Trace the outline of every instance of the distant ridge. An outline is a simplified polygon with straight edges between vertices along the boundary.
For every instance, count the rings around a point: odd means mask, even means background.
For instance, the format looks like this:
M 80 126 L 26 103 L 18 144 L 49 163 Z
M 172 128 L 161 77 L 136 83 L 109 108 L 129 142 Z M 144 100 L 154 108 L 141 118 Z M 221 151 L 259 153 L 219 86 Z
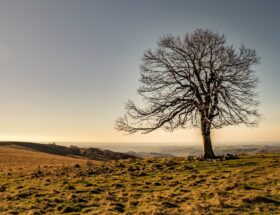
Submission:
M 125 153 L 115 152 L 108 150 L 103 150 L 96 148 L 80 148 L 76 146 L 71 146 L 67 147 L 65 146 L 57 145 L 54 143 L 46 144 L 29 142 L 7 141 L 0 141 L 0 147 L 6 146 L 19 147 L 22 149 L 40 152 L 57 155 L 65 156 L 76 157 L 93 160 L 112 160 L 131 159 L 135 159 L 139 157 L 132 155 L 130 155 Z
M 110 150 L 102 150 L 98 148 L 89 148 L 85 149 L 82 149 L 82 156 L 83 156 L 90 159 L 97 160 L 95 159 L 104 160 L 114 160 L 129 159 L 133 159 L 137 158 L 137 156 L 126 153 L 114 152 Z
M 4 142 L 0 142 L 0 146 L 10 146 L 14 145 L 15 146 L 19 146 L 24 148 L 28 150 L 43 152 L 51 154 L 62 155 L 71 155 L 73 154 L 69 148 L 67 147 L 54 144 L 45 144 L 29 142 L 25 142 L 9 141 L 2 141 Z

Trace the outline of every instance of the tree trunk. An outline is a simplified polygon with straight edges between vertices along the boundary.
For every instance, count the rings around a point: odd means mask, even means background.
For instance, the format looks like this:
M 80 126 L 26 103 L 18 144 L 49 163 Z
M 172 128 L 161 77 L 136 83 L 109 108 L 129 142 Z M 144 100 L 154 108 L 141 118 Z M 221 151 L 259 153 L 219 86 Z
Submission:
M 214 159 L 215 157 L 212 147 L 210 131 L 211 131 L 211 125 L 209 121 L 204 115 L 201 115 L 201 130 L 203 138 L 204 152 L 203 158 L 206 159 Z
M 215 158 L 214 152 L 213 152 L 211 140 L 210 133 L 208 134 L 203 134 L 203 138 L 204 150 L 204 156 L 203 154 L 204 159 L 211 159 Z

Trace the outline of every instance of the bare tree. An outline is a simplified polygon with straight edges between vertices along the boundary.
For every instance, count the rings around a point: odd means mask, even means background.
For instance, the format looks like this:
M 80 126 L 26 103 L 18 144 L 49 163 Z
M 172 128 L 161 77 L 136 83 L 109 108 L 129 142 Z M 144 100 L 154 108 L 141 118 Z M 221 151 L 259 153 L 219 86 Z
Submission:
M 141 71 L 141 85 L 138 92 L 143 98 L 146 103 L 146 108 L 139 108 L 130 100 L 126 105 L 126 115 L 116 121 L 116 129 L 130 134 L 138 132 L 147 133 L 151 132 L 159 128 L 164 128 L 172 132 L 175 128 L 200 127 L 202 132 L 204 148 L 204 158 L 214 158 L 215 156 L 212 148 L 211 137 L 211 129 L 221 128 L 225 126 L 244 124 L 248 126 L 256 126 L 260 117 L 257 111 L 258 101 L 258 96 L 256 90 L 258 81 L 252 66 L 259 62 L 256 51 L 242 45 L 237 49 L 227 44 L 225 36 L 210 30 L 198 29 L 191 33 L 187 33 L 183 39 L 172 36 L 165 36 L 158 41 L 156 50 L 147 50 L 143 57 L 143 63 L 140 67 Z

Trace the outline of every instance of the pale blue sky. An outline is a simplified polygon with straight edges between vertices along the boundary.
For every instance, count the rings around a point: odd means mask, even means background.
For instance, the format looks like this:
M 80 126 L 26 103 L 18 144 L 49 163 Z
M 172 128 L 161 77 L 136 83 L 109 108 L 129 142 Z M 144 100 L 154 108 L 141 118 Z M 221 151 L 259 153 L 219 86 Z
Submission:
M 264 118 L 258 129 L 230 128 L 217 132 L 217 141 L 248 141 L 265 140 L 276 141 L 280 140 L 280 116 L 279 112 L 280 74 L 279 68 L 280 62 L 280 24 L 280 2 L 269 0 L 226 1 L 222 0 L 202 1 L 124 0 L 79 0 L 50 0 L 46 1 L 24 0 L 0 0 L 0 96 L 1 100 L 0 113 L 0 140 L 64 141 L 139 142 L 167 141 L 180 142 L 196 141 L 199 136 L 198 132 L 193 130 L 181 131 L 172 134 L 160 132 L 149 135 L 124 136 L 114 130 L 114 120 L 124 114 L 124 102 L 128 99 L 139 101 L 136 91 L 138 85 L 140 60 L 145 50 L 155 46 L 157 40 L 164 34 L 182 35 L 197 28 L 207 28 L 224 33 L 230 42 L 238 46 L 242 43 L 256 50 L 261 59 L 261 64 L 256 67 L 260 80 L 261 110 Z

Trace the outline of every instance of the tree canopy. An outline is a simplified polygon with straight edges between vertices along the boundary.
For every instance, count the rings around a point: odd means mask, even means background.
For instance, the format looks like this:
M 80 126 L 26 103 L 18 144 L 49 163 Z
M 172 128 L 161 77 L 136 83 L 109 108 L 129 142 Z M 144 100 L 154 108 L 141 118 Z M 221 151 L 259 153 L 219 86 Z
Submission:
M 257 85 L 258 81 L 253 66 L 259 62 L 259 58 L 254 50 L 242 45 L 238 48 L 228 44 L 224 35 L 210 30 L 197 29 L 194 32 L 188 33 L 182 38 L 169 35 L 162 37 L 158 42 L 156 48 L 147 50 L 144 54 L 140 68 L 141 72 L 140 85 L 138 92 L 145 101 L 145 107 L 141 108 L 136 105 L 132 101 L 128 101 L 126 105 L 126 113 L 124 117 L 118 119 L 116 123 L 116 129 L 123 131 L 130 134 L 138 132 L 148 133 L 160 128 L 172 131 L 177 128 L 196 127 L 200 127 L 204 138 L 204 147 L 209 141 L 211 146 L 210 132 L 212 128 L 221 128 L 225 126 L 243 124 L 250 126 L 254 126 L 258 123 L 260 116 L 257 109 L 259 102 L 258 103 Z M 215 153 L 211 152 L 209 157 L 213 157 Z

